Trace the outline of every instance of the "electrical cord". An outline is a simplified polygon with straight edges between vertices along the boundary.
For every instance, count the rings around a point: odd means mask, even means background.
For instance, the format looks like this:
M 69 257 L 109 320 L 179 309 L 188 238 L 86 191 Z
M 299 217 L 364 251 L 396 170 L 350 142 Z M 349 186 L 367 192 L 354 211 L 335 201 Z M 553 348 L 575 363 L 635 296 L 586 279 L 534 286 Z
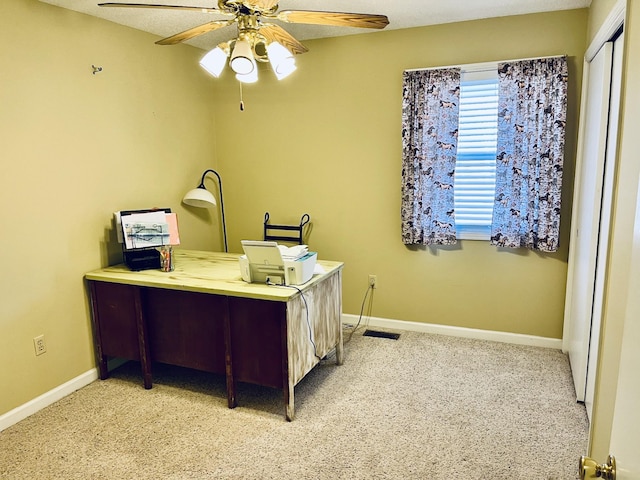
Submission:
M 353 335 L 359 327 L 362 320 L 364 310 L 365 304 L 370 291 L 371 293 L 369 300 L 369 306 L 368 313 L 369 313 L 368 317 L 370 317 L 373 303 L 373 292 L 374 288 L 370 284 L 366 291 L 362 302 L 359 316 L 357 324 L 353 328 L 350 333 L 348 338 L 344 343 L 348 343 L 351 339 Z
M 301 289 L 294 285 L 276 284 L 268 280 L 266 283 L 270 286 L 276 286 L 295 289 L 299 292 L 304 303 L 306 312 L 306 319 L 309 331 L 309 340 L 313 347 L 314 352 L 314 356 L 321 361 L 322 359 L 317 353 L 317 347 L 313 339 L 312 329 L 309 316 L 309 308 L 305 297 Z

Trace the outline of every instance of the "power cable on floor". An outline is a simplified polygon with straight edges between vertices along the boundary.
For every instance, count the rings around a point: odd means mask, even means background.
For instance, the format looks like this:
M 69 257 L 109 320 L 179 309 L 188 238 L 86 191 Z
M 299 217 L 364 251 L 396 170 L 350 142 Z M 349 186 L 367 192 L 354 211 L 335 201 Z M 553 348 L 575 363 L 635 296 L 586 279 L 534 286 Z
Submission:
M 370 319 L 372 310 L 373 302 L 373 293 L 374 287 L 370 284 L 366 291 L 362 302 L 359 316 L 357 324 L 353 328 L 350 333 L 345 343 L 349 342 L 354 334 L 360 326 L 363 317 L 363 313 L 365 308 L 365 304 L 368 297 L 369 299 L 367 315 L 368 320 L 365 323 L 364 327 L 368 326 L 368 322 Z M 368 294 L 371 292 L 371 295 Z

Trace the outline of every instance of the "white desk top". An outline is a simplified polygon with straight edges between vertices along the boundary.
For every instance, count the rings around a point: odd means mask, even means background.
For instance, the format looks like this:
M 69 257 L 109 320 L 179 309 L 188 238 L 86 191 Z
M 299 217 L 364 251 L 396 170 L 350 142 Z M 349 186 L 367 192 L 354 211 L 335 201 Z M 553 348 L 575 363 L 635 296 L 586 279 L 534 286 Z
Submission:
M 175 263 L 175 270 L 171 272 L 164 272 L 159 269 L 132 271 L 123 264 L 108 267 L 87 273 L 84 277 L 89 280 L 168 289 L 279 301 L 287 301 L 299 293 L 295 288 L 244 282 L 241 277 L 238 258 L 241 254 L 174 249 Z M 317 274 L 307 283 L 295 286 L 303 291 L 329 274 L 343 268 L 344 262 L 318 260 L 317 264 L 323 267 L 325 274 Z

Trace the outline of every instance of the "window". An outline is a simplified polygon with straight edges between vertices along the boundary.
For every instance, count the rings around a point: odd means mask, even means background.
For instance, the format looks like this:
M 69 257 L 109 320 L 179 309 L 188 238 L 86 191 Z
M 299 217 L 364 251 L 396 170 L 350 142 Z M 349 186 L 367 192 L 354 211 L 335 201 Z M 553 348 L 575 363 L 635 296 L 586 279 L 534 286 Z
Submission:
M 487 71 L 462 71 L 459 110 L 458 142 L 454 188 L 455 218 L 458 239 L 486 240 L 490 238 L 495 192 L 496 153 L 498 121 L 498 79 L 497 68 Z

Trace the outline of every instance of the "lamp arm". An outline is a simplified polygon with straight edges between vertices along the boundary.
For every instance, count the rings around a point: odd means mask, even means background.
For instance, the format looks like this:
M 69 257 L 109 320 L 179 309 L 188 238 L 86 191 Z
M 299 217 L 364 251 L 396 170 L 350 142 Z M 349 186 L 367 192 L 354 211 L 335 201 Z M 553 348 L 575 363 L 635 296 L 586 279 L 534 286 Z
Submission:
M 220 176 L 215 170 L 211 169 L 207 169 L 203 174 L 200 184 L 198 188 L 205 188 L 204 183 L 205 178 L 208 173 L 212 173 L 216 176 L 218 180 L 220 200 L 223 231 L 224 243 L 225 252 L 228 252 L 228 250 L 225 214 L 223 196 L 222 185 L 222 181 Z

